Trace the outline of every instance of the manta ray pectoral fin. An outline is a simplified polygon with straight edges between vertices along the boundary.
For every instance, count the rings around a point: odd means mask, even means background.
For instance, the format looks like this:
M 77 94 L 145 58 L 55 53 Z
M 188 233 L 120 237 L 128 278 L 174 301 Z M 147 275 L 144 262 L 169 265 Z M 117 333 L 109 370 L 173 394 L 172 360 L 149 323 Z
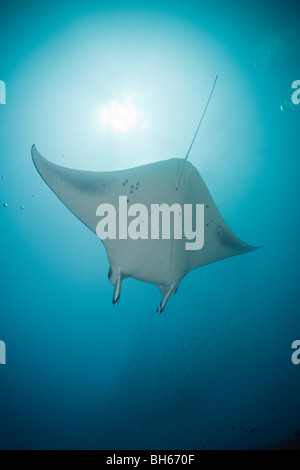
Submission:
M 161 314 L 163 311 L 168 301 L 169 297 L 175 295 L 177 291 L 178 287 L 179 286 L 172 285 L 174 286 L 163 287 L 159 287 L 162 294 L 162 300 L 159 305 L 157 310 L 157 314 Z

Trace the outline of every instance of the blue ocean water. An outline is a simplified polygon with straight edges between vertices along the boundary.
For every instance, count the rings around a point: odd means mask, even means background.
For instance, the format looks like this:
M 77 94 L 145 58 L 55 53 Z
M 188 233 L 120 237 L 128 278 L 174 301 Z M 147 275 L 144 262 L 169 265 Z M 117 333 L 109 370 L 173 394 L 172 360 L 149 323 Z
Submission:
M 119 449 L 231 449 L 264 448 L 294 434 L 300 427 L 299 405 L 300 367 L 291 363 L 292 341 L 300 339 L 299 290 L 299 169 L 300 105 L 291 103 L 292 83 L 299 79 L 300 11 L 292 1 L 274 5 L 259 2 L 127 1 L 67 1 L 59 2 L 12 2 L 0 8 L 0 79 L 6 83 L 6 104 L 0 105 L 0 187 L 1 271 L 0 339 L 6 343 L 7 365 L 0 365 L 0 448 Z M 39 177 L 31 161 L 30 148 L 34 143 L 46 158 L 61 165 L 86 170 L 115 170 L 175 157 L 184 157 L 204 107 L 216 73 L 220 79 L 189 159 L 201 174 L 227 224 L 243 241 L 263 248 L 247 255 L 235 257 L 195 270 L 184 279 L 161 316 L 155 313 L 161 295 L 153 285 L 126 279 L 119 306 L 112 306 L 112 285 L 107 281 L 108 263 L 103 244 L 65 208 Z M 101 114 L 111 103 L 130 103 L 139 111 L 131 129 L 102 127 Z

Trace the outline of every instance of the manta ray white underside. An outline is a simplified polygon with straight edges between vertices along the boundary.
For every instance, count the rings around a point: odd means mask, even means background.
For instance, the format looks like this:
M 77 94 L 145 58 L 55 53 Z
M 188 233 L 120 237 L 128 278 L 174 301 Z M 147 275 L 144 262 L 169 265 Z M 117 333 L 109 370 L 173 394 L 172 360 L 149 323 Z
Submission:
M 154 284 L 161 290 L 162 300 L 156 312 L 162 312 L 170 296 L 174 295 L 181 281 L 188 272 L 201 266 L 233 256 L 249 252 L 257 248 L 248 245 L 240 240 L 228 227 L 218 210 L 204 182 L 196 168 L 185 159 L 170 159 L 126 170 L 107 172 L 91 172 L 65 168 L 52 163 L 43 158 L 33 145 L 32 158 L 37 170 L 42 178 L 57 196 L 73 214 L 95 233 L 99 219 L 96 215 L 97 207 L 103 203 L 109 203 L 117 207 L 120 194 L 128 197 L 128 204 L 142 203 L 150 210 L 151 204 L 197 204 L 204 204 L 205 212 L 204 235 L 204 245 L 201 250 L 189 251 L 185 249 L 186 239 L 127 239 L 103 240 L 110 265 L 109 280 L 115 287 L 112 303 L 117 304 L 120 297 L 122 279 L 131 278 Z

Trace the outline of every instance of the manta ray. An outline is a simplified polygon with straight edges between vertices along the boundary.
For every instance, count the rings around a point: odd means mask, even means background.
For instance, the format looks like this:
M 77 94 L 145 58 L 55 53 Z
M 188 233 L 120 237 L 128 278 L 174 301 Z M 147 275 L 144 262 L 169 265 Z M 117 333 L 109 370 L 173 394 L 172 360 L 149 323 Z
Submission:
M 141 203 L 150 210 L 151 204 L 182 204 L 204 205 L 204 244 L 201 250 L 190 251 L 185 249 L 186 238 L 154 239 L 108 239 L 103 240 L 110 266 L 108 277 L 114 287 L 113 304 L 118 304 L 120 298 L 122 281 L 128 277 L 156 285 L 162 294 L 162 298 L 156 313 L 162 313 L 169 298 L 175 294 L 181 281 L 191 270 L 223 259 L 255 250 L 257 247 L 246 244 L 231 231 L 218 210 L 210 193 L 197 169 L 187 160 L 205 114 L 217 80 L 217 75 L 204 111 L 189 149 L 185 158 L 174 158 L 119 171 L 98 172 L 84 171 L 62 167 L 46 160 L 33 145 L 31 151 L 34 164 L 41 177 L 68 209 L 82 222 L 96 234 L 99 218 L 96 214 L 100 203 L 108 203 L 117 208 L 120 195 L 127 196 L 127 204 Z

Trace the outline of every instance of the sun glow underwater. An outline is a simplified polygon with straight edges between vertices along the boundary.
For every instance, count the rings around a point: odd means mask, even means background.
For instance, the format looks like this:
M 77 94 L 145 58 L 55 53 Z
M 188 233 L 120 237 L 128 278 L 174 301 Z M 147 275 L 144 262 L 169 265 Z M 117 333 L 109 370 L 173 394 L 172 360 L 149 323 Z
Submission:
M 103 106 L 100 113 L 100 124 L 102 129 L 122 133 L 133 131 L 139 128 L 144 130 L 147 126 L 147 121 L 143 113 L 134 105 L 133 100 L 130 96 L 126 96 L 118 100 L 114 100 Z

